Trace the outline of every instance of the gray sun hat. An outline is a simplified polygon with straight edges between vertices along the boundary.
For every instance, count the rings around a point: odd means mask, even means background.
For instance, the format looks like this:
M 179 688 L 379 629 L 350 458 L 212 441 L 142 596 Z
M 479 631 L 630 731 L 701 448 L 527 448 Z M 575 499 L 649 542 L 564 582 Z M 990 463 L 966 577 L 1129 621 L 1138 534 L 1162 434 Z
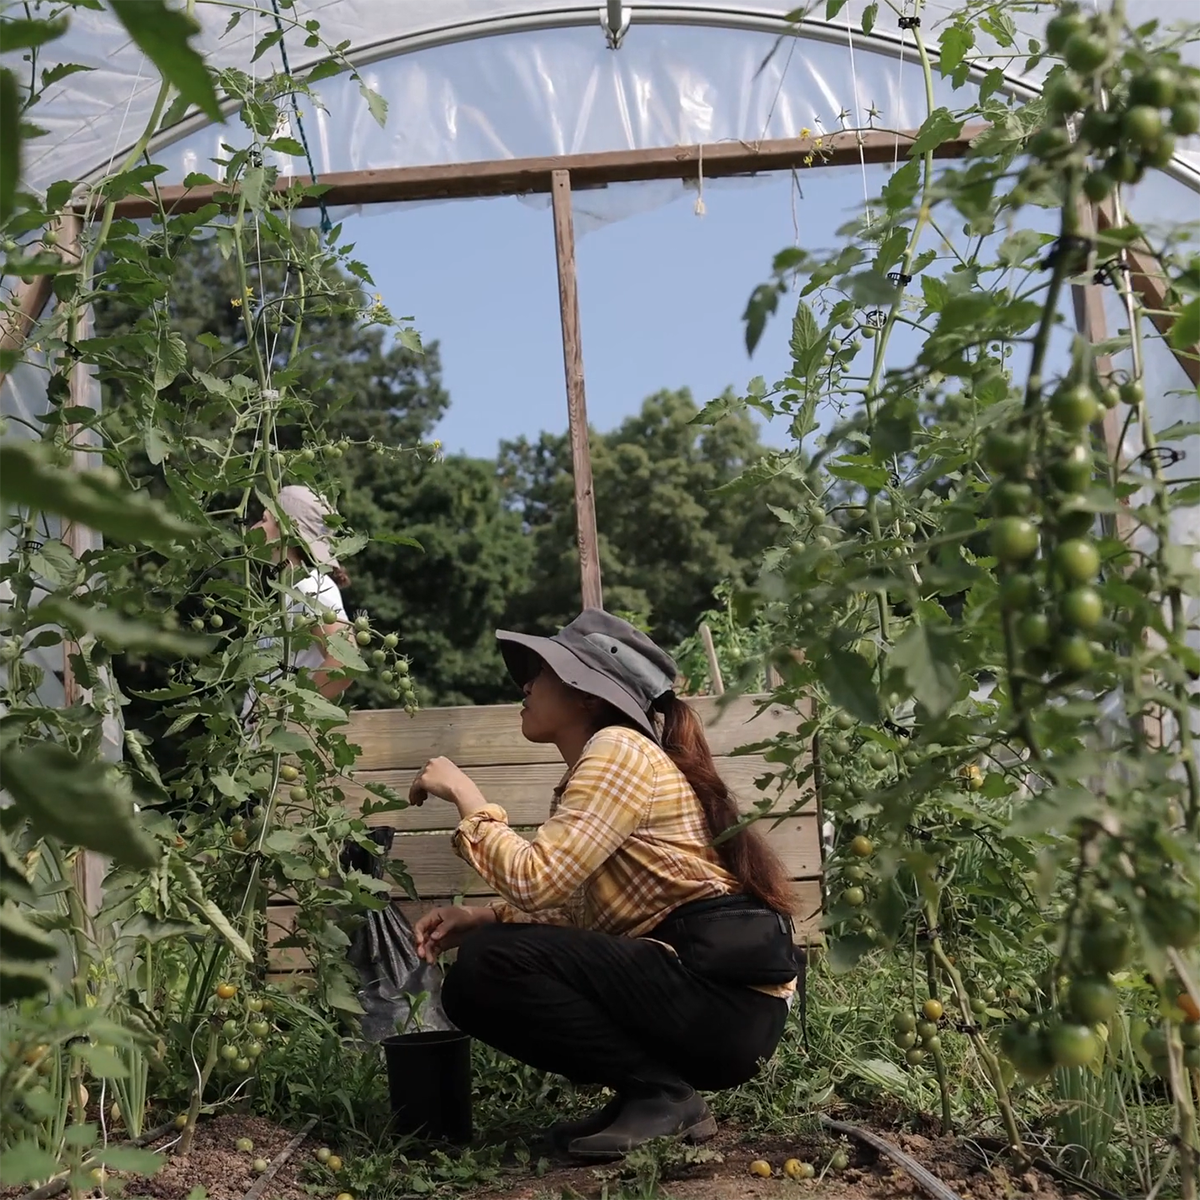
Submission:
M 289 485 L 281 488 L 277 498 L 278 509 L 290 520 L 293 532 L 302 540 L 314 564 L 335 568 L 339 565 L 332 552 L 329 539 L 333 531 L 326 519 L 335 512 L 325 501 L 309 488 L 301 485 Z
M 639 729 L 658 740 L 650 713 L 657 703 L 672 694 L 677 672 L 676 662 L 644 634 L 624 620 L 591 607 L 550 638 L 500 630 L 496 633 L 510 676 L 522 688 L 545 663 L 566 685 L 605 701 L 635 722 Z

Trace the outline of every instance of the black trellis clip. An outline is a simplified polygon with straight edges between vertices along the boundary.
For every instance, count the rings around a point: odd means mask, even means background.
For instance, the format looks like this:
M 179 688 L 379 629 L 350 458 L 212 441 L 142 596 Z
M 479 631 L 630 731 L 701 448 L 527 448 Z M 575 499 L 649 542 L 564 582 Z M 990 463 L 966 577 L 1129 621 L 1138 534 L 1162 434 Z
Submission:
M 902 289 L 908 285 L 912 280 L 912 276 L 902 272 L 895 271 L 887 273 L 887 278 L 889 282 Z
M 1145 450 L 1138 456 L 1138 460 L 1150 465 L 1157 465 L 1161 467 L 1172 467 L 1186 458 L 1186 452 L 1173 447 L 1157 446 Z
M 1099 265 L 1093 276 L 1093 284 L 1116 286 L 1115 276 L 1121 265 L 1119 258 L 1115 258 Z
M 1085 267 L 1088 255 L 1092 252 L 1094 245 L 1091 239 L 1075 235 L 1063 235 L 1055 241 L 1041 265 L 1043 269 L 1052 269 L 1059 260 L 1059 255 L 1064 256 L 1067 272 L 1076 273 Z
M 898 25 L 901 30 L 909 30 L 919 28 L 921 24 L 921 20 L 919 16 L 914 15 L 910 16 L 901 16 L 898 20 Z
M 882 329 L 886 323 L 887 317 L 883 310 L 874 309 L 865 314 L 865 320 L 866 324 L 876 329 Z
M 24 539 L 21 543 L 21 549 L 28 554 L 36 553 L 43 548 L 43 543 L 35 539 Z

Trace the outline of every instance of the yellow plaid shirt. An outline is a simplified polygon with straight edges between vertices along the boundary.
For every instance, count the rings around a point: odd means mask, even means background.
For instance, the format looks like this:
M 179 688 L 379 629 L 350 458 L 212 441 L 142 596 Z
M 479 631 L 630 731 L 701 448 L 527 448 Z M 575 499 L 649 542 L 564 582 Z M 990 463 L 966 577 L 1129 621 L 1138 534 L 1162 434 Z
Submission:
M 721 864 L 696 793 L 668 755 L 648 737 L 625 727 L 609 727 L 594 735 L 558 792 L 548 820 L 530 842 L 509 828 L 504 808 L 489 804 L 461 822 L 453 837 L 455 849 L 504 899 L 492 905 L 500 921 L 565 924 L 621 936 L 639 937 L 653 929 L 674 910 L 689 902 L 738 893 L 740 884 Z M 794 983 L 758 989 L 784 998 L 792 993 Z

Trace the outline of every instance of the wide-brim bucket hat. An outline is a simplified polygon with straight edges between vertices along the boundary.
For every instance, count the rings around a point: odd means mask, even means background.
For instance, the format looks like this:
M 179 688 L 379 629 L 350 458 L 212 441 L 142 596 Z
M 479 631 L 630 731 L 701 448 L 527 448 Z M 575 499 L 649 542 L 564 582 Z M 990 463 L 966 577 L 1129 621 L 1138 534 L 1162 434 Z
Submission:
M 335 513 L 332 507 L 321 497 L 309 488 L 302 485 L 289 485 L 280 489 L 277 499 L 277 508 L 291 524 L 293 533 L 301 539 L 314 566 L 339 567 L 329 539 L 334 532 L 327 519 Z
M 567 686 L 604 701 L 629 718 L 646 734 L 658 741 L 652 709 L 673 693 L 677 672 L 675 661 L 646 635 L 627 622 L 604 611 L 590 608 L 550 637 L 500 630 L 496 633 L 510 675 L 521 688 L 546 664 Z

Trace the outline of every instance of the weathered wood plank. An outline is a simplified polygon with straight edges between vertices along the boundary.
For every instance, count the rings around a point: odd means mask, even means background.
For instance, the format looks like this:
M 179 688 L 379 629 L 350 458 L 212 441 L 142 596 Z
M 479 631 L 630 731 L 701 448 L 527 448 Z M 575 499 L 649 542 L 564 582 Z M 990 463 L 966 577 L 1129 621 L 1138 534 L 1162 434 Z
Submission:
M 397 835 L 389 857 L 404 863 L 419 896 L 473 895 L 488 894 L 493 890 L 454 852 L 449 834 L 445 832 L 416 832 Z M 819 834 L 815 813 L 784 819 L 775 828 L 763 827 L 771 845 L 783 862 L 789 878 L 818 877 L 821 869 Z M 535 829 L 517 829 L 518 833 L 528 841 L 533 837 Z
M 345 736 L 362 749 L 354 768 L 358 771 L 376 770 L 417 771 L 432 756 L 445 755 L 464 768 L 488 765 L 512 765 L 560 762 L 555 746 L 527 743 L 520 733 L 520 705 L 503 705 L 424 709 L 409 717 L 400 710 L 365 710 L 352 714 Z M 780 706 L 773 706 L 755 719 L 758 703 L 755 697 L 739 697 L 722 708 L 719 697 L 705 697 L 689 700 L 705 725 L 710 746 L 715 756 L 723 756 L 742 746 L 768 739 L 779 733 L 796 728 L 803 718 Z
M 522 765 L 485 766 L 471 768 L 469 774 L 488 800 L 505 808 L 511 824 L 519 826 L 540 825 L 548 816 L 554 790 L 563 776 L 563 764 L 535 763 Z M 736 795 L 744 810 L 748 810 L 765 795 L 775 796 L 779 785 L 772 785 L 765 793 L 755 787 L 755 780 L 767 775 L 776 775 L 779 769 L 759 756 L 749 756 L 742 758 L 720 758 L 715 761 L 722 776 Z M 456 826 L 459 818 L 453 805 L 430 798 L 423 806 L 368 815 L 366 824 L 391 826 L 401 831 L 449 830 Z M 381 784 L 405 796 L 416 772 L 410 770 L 355 772 L 353 781 L 341 784 L 349 810 L 357 814 L 365 800 L 380 801 L 366 791 L 366 784 Z M 795 797 L 795 789 L 789 789 L 776 807 L 783 810 Z M 290 803 L 281 798 L 281 807 L 287 809 Z
M 275 905 L 267 909 L 270 977 L 274 982 L 287 982 L 291 973 L 301 974 L 309 970 L 309 961 L 305 951 L 296 947 L 281 947 L 276 944 L 292 935 L 297 909 L 292 905 Z M 821 904 L 821 886 L 818 880 L 798 880 L 793 883 L 795 921 L 797 941 L 811 941 L 819 936 L 818 926 Z M 452 896 L 429 899 L 418 903 L 402 902 L 399 906 L 404 915 L 413 923 L 426 912 L 440 904 L 453 903 Z M 469 906 L 483 905 L 490 902 L 494 896 L 468 896 L 463 902 Z

